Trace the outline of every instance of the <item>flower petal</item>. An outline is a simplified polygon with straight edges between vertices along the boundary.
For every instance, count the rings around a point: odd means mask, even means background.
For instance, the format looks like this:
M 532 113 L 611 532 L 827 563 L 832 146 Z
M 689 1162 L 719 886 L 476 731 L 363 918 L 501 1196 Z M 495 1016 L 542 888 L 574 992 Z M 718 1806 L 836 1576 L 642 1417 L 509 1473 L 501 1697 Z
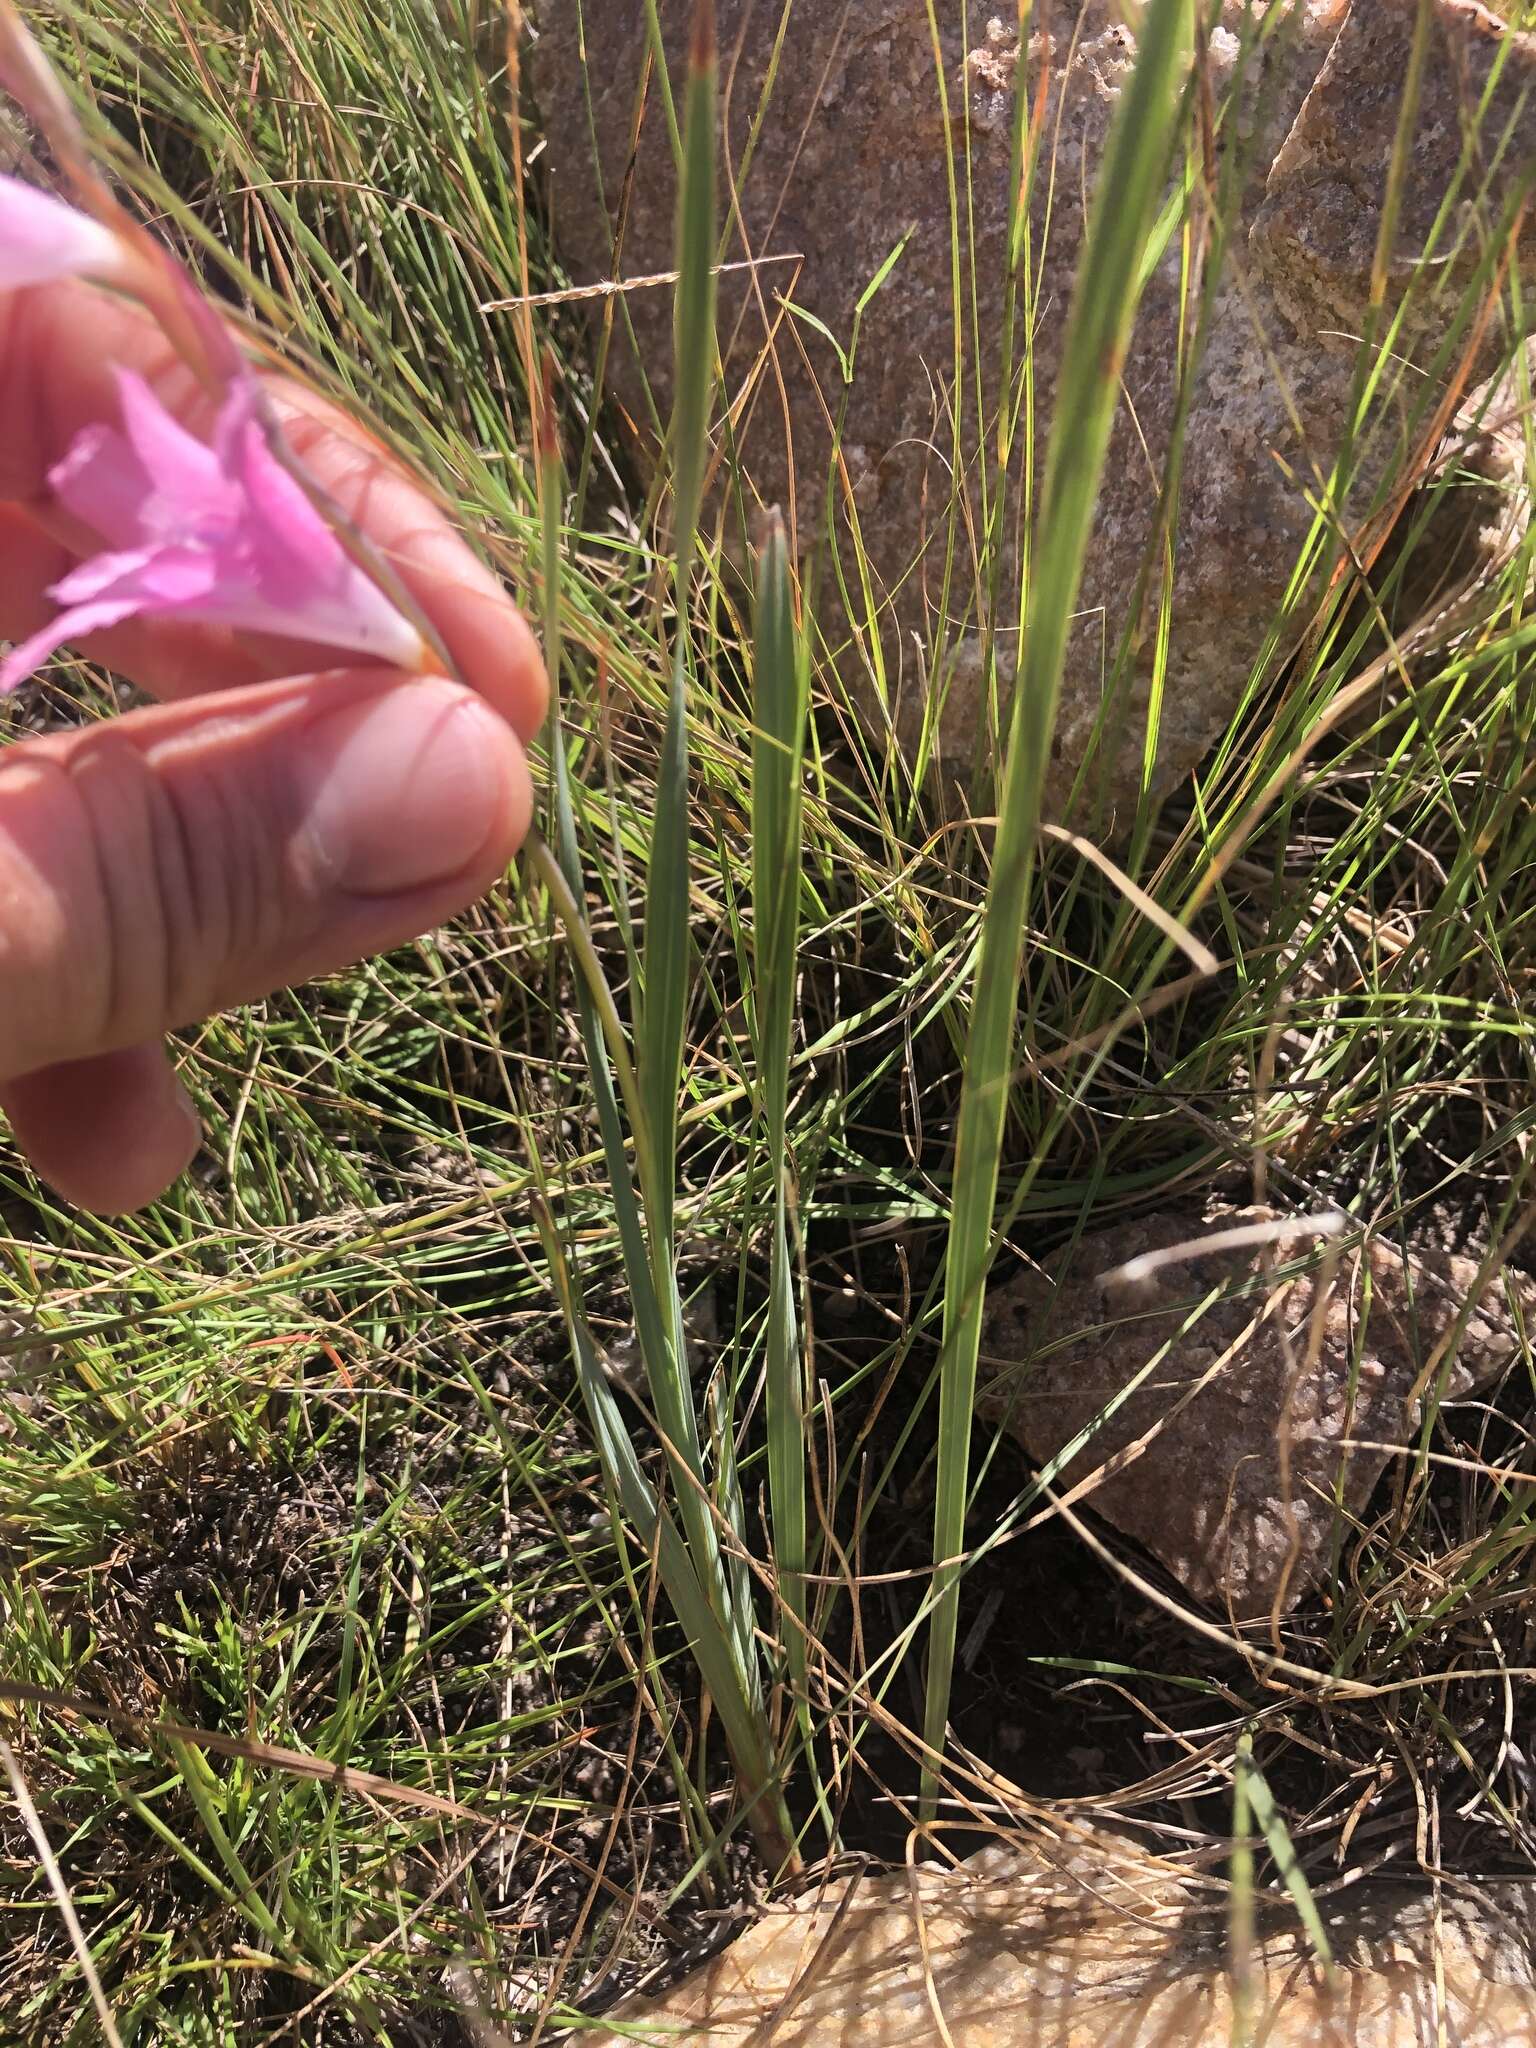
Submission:
M 104 552 L 81 561 L 49 593 L 64 609 L 60 619 L 11 657 L 2 672 L 18 677 L 77 631 L 81 614 L 108 606 L 116 615 L 174 616 L 211 625 L 311 642 L 416 672 L 426 653 L 421 634 L 348 554 L 303 490 L 272 453 L 256 414 L 259 392 L 248 374 L 236 379 L 218 419 L 213 447 L 199 441 L 171 416 L 140 376 L 117 372 L 123 431 L 97 424 L 80 433 L 49 479 L 63 506 L 109 544 Z
M 286 472 L 269 449 L 259 424 L 249 421 L 231 452 L 231 469 L 238 477 L 249 507 L 249 537 L 257 551 L 259 571 L 328 583 L 349 562 L 344 550 L 300 485 Z
M 210 521 L 231 522 L 240 516 L 239 482 L 227 475 L 216 451 L 197 439 L 168 412 L 141 376 L 119 367 L 116 376 L 124 430 L 129 445 L 153 491 L 141 510 L 140 525 L 146 537 L 185 538 L 190 527 Z
M 104 599 L 121 593 L 134 595 L 137 610 L 150 614 L 195 609 L 200 616 L 207 616 L 210 602 L 215 601 L 224 578 L 217 558 L 200 549 L 169 546 L 147 551 L 137 558 L 134 553 L 97 559 L 100 564 L 115 560 L 120 566 L 112 580 L 99 586 Z M 81 572 L 74 572 L 53 589 L 52 595 L 74 601 L 85 595 L 79 580 Z M 98 565 L 90 562 L 82 567 L 90 571 Z
M 116 373 L 124 432 L 100 423 L 84 428 L 49 474 L 50 487 L 70 513 L 118 549 L 142 543 L 183 541 L 202 528 L 229 529 L 240 520 L 242 508 L 239 483 L 226 475 L 216 454 L 171 416 L 141 377 L 121 368 Z
M 131 547 L 143 537 L 142 513 L 152 488 L 143 466 L 127 439 L 114 428 L 96 424 L 79 432 L 62 459 L 49 471 L 49 483 L 57 499 L 73 517 L 96 531 L 116 549 Z
M 73 275 L 112 278 L 125 267 L 123 244 L 109 228 L 47 193 L 16 178 L 0 174 L 0 290 L 13 290 Z
M 32 674 L 66 642 L 122 622 L 135 615 L 139 607 L 132 597 L 122 597 L 83 604 L 60 614 L 30 638 L 14 647 L 0 664 L 0 695 L 7 694 Z
M 424 650 L 421 636 L 366 573 L 355 564 L 302 488 L 274 456 L 258 423 L 251 418 L 226 447 L 225 462 L 238 477 L 247 503 L 242 533 L 254 599 L 240 623 L 246 629 L 284 633 L 410 668 L 418 667 Z
M 221 577 L 205 599 L 186 611 L 206 623 L 225 626 L 236 631 L 273 635 L 312 643 L 416 673 L 421 670 L 427 649 L 421 635 L 367 576 L 348 562 L 330 591 L 312 592 L 302 604 L 274 602 L 260 585 Z

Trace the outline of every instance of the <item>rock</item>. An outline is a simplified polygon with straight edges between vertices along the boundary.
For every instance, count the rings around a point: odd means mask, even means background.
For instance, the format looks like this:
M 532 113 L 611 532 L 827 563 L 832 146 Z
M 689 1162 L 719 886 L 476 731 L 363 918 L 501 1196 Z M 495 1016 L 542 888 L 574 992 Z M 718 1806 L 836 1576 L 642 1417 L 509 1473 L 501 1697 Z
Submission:
M 735 444 L 759 499 L 788 507 L 802 551 L 828 520 L 829 420 L 847 407 L 830 517 L 848 569 L 854 513 L 871 566 L 879 618 L 856 602 L 851 627 L 821 585 L 820 616 L 851 695 L 916 758 L 924 721 L 941 701 L 939 763 L 962 786 L 990 772 L 994 744 L 984 648 L 995 634 L 1003 692 L 1012 669 L 1023 468 L 1012 477 L 998 599 L 969 565 L 995 433 L 1008 245 L 1014 92 L 1046 86 L 1043 164 L 1031 200 L 1036 448 L 1044 448 L 1084 213 L 1111 118 L 1135 56 L 1133 38 L 1113 0 L 1076 0 L 1020 47 L 1013 8 L 982 0 L 941 7 L 937 65 L 926 0 L 859 0 L 780 6 L 720 0 L 724 141 L 735 222 L 726 259 L 760 263 L 722 278 L 720 327 Z M 1256 0 L 1227 0 L 1205 50 L 1220 173 L 1233 176 L 1239 213 L 1190 398 L 1174 525 L 1172 635 L 1152 787 L 1160 795 L 1191 771 L 1230 719 L 1261 656 L 1271 674 L 1307 622 L 1316 578 L 1267 652 L 1320 486 L 1343 442 L 1416 0 Z M 1056 813 L 1123 824 L 1139 790 L 1166 524 L 1161 498 L 1178 420 L 1191 314 L 1181 238 L 1175 234 L 1147 286 L 1132 343 L 1067 662 L 1048 800 Z M 1452 234 L 1498 214 L 1536 153 L 1536 115 L 1519 104 L 1536 68 L 1536 39 L 1510 33 L 1472 0 L 1436 0 L 1386 311 L 1407 300 L 1398 364 L 1356 446 L 1349 518 L 1363 519 L 1383 478 L 1434 454 L 1439 344 L 1467 265 L 1424 254 L 1438 204 L 1451 192 L 1467 116 L 1502 58 L 1484 150 L 1454 196 Z M 607 0 L 584 9 L 590 72 L 582 64 L 579 8 L 546 0 L 532 69 L 543 107 L 555 231 L 577 284 L 666 272 L 673 259 L 673 158 L 654 78 L 636 143 L 637 83 L 645 73 L 646 0 Z M 657 416 L 670 408 L 671 295 L 664 287 L 627 295 L 640 362 L 618 347 L 613 371 L 644 461 L 655 457 Z M 909 228 L 900 260 L 862 315 L 851 387 L 822 328 L 850 347 L 857 300 Z M 972 209 L 956 317 L 948 190 L 951 169 Z M 691 0 L 660 0 L 659 16 L 675 82 Z M 968 507 L 945 584 L 952 498 Z M 757 123 L 771 66 L 770 117 Z
M 1536 2040 L 1528 1894 L 1511 1884 L 1486 1904 L 1447 1896 L 1440 1912 L 1424 1891 L 1364 1883 L 1321 1902 L 1341 1972 L 1331 1993 L 1285 1906 L 1264 1898 L 1255 1947 L 1249 2033 L 1239 2036 L 1225 1960 L 1223 1887 L 1099 1833 L 1079 1829 L 1075 1846 L 987 1849 L 948 1874 L 932 1867 L 856 1880 L 843 1879 L 769 1914 L 669 1995 L 628 2002 L 616 2017 L 623 2030 L 583 2034 L 590 2048 L 612 2048 L 639 2038 L 723 2048 L 926 2048 L 945 2040 L 957 2048 L 1226 2048 L 1237 2037 L 1286 2048 L 1526 2048 Z M 1443 1971 L 1444 2006 L 1436 1999 L 1436 1970 Z
M 1119 1395 L 1121 1403 L 1055 1478 L 1060 1492 L 1083 1488 L 1088 1505 L 1155 1555 L 1190 1594 L 1243 1621 L 1286 1610 L 1329 1571 L 1336 1529 L 1363 1506 L 1397 1446 L 1407 1444 L 1426 1373 L 1433 1369 L 1442 1399 L 1456 1399 L 1493 1378 L 1514 1357 L 1519 1343 L 1505 1291 L 1513 1292 L 1524 1319 L 1536 1314 L 1536 1283 L 1508 1273 L 1488 1287 L 1452 1351 L 1441 1354 L 1479 1273 L 1476 1259 L 1430 1246 L 1404 1257 L 1379 1237 L 1339 1257 L 1315 1333 L 1312 1321 L 1325 1269 L 1274 1277 L 1274 1268 L 1297 1264 L 1297 1245 L 1204 1252 L 1166 1264 L 1135 1285 L 1112 1278 L 1128 1261 L 1270 1215 L 1250 1209 L 1205 1218 L 1197 1208 L 1176 1207 L 1084 1237 L 1058 1278 L 1027 1270 L 989 1295 L 978 1411 L 1010 1429 L 1040 1464 L 1058 1457 Z
M 1425 492 L 1389 545 L 1389 555 L 1400 546 L 1405 554 L 1402 583 L 1389 610 L 1398 644 L 1414 652 L 1446 642 L 1487 613 L 1486 594 L 1520 548 L 1529 526 L 1531 499 L 1525 434 L 1526 392 L 1536 386 L 1536 342 L 1528 341 L 1507 368 L 1474 387 L 1460 406 L 1436 457 L 1433 475 L 1444 480 L 1439 492 Z M 1374 717 L 1387 704 L 1367 705 L 1360 717 Z
M 1360 319 L 1366 306 L 1418 12 L 1416 0 L 1355 0 L 1271 170 L 1249 239 L 1250 256 L 1295 331 L 1324 333 Z M 1487 248 L 1485 237 L 1511 225 L 1501 218 L 1530 167 L 1533 138 L 1525 103 L 1530 92 L 1533 45 L 1474 0 L 1434 6 L 1426 85 L 1403 168 L 1394 247 L 1389 258 L 1388 303 L 1403 310 L 1405 327 L 1422 341 L 1438 342 L 1450 327 L 1450 313 Z M 1520 256 L 1527 261 L 1536 249 L 1536 228 L 1523 207 L 1517 212 Z M 1448 206 L 1451 225 L 1434 240 L 1437 217 Z M 1467 170 L 1462 170 L 1471 134 L 1478 136 Z

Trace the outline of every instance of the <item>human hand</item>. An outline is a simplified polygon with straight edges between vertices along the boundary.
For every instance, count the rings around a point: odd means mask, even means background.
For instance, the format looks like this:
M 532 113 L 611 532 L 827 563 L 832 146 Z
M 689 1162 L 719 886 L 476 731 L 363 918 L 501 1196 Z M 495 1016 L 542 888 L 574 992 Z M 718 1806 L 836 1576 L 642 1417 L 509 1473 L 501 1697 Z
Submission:
M 139 620 L 90 636 L 80 646 L 162 700 L 118 719 L 0 749 L 0 1106 L 37 1171 L 80 1207 L 118 1213 L 151 1201 L 185 1171 L 200 1142 L 196 1116 L 162 1044 L 165 1032 L 399 944 L 449 918 L 498 880 L 527 832 L 533 799 L 523 750 L 542 722 L 547 687 L 535 643 L 520 614 L 427 499 L 354 429 L 296 387 L 273 388 L 291 447 L 394 569 L 440 635 L 466 685 L 336 662 L 336 653 L 174 621 Z M 114 367 L 136 370 L 193 433 L 207 433 L 214 407 L 145 316 L 90 287 L 68 282 L 0 296 L 0 639 L 23 639 L 52 613 L 45 591 L 99 541 L 72 547 L 70 521 L 52 499 L 46 476 L 85 425 L 118 416 Z

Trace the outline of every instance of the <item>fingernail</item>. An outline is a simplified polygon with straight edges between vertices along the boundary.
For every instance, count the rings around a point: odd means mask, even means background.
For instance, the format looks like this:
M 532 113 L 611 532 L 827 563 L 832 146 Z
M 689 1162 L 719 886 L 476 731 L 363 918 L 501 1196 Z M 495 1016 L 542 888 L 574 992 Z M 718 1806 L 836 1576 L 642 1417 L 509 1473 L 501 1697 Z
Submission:
M 506 731 L 494 712 L 473 694 L 440 678 L 399 686 L 324 717 L 306 732 L 305 771 L 311 782 L 302 831 L 321 878 L 329 887 L 374 898 L 448 881 L 472 862 L 491 836 L 505 799 Z

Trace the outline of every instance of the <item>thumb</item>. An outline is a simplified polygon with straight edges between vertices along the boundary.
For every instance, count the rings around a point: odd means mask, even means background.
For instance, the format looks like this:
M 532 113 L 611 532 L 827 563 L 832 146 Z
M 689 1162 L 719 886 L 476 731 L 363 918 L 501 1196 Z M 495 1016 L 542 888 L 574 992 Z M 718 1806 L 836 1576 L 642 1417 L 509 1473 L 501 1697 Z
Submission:
M 398 944 L 449 917 L 488 888 L 505 869 L 530 823 L 531 793 L 524 755 L 510 727 L 475 694 L 441 679 L 406 680 L 372 671 L 303 678 L 146 710 L 76 733 L 25 743 L 0 754 L 0 1086 L 58 1064 L 119 1053 L 197 1019 Z

